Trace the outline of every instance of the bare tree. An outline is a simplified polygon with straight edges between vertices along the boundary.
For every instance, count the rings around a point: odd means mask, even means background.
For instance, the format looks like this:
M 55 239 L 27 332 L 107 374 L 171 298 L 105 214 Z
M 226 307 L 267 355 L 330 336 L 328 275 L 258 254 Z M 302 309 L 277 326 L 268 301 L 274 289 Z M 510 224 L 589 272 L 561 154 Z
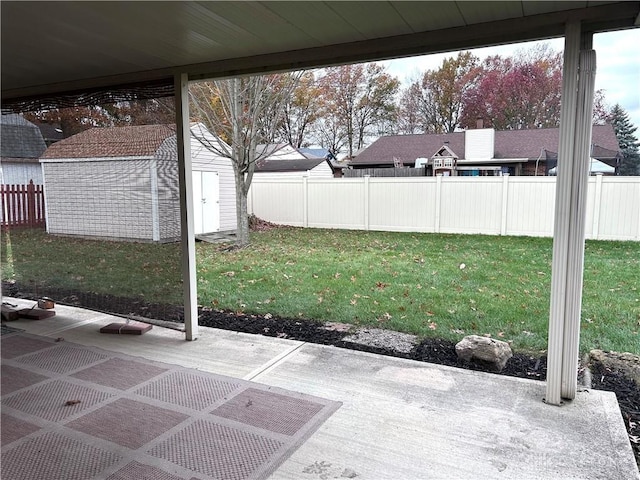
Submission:
M 247 196 L 257 161 L 268 156 L 272 152 L 267 148 L 259 148 L 260 145 L 268 145 L 276 138 L 277 130 L 282 124 L 285 106 L 297 85 L 302 72 L 261 76 L 250 76 L 190 84 L 189 94 L 194 116 L 213 134 L 211 137 L 191 132 L 207 149 L 218 155 L 230 159 L 234 170 L 236 193 L 237 233 L 236 246 L 241 247 L 249 245 L 249 224 L 247 210 Z
M 283 121 L 281 125 L 281 138 L 287 143 L 296 148 L 307 146 L 311 140 L 311 131 L 315 123 L 319 117 L 321 98 L 314 71 L 306 71 L 301 76 L 297 86 L 293 91 L 293 95 L 288 100 L 285 105 Z
M 319 81 L 319 85 L 322 97 L 322 121 L 318 123 L 321 135 L 325 144 L 329 144 L 328 140 L 341 138 L 340 143 L 344 142 L 348 149 L 348 156 L 351 158 L 355 152 L 364 146 L 366 137 L 380 132 L 391 121 L 396 121 L 395 96 L 399 88 L 399 80 L 386 73 L 382 65 L 374 63 L 328 67 Z M 323 131 L 328 126 L 330 131 Z M 335 146 L 338 141 L 331 141 Z

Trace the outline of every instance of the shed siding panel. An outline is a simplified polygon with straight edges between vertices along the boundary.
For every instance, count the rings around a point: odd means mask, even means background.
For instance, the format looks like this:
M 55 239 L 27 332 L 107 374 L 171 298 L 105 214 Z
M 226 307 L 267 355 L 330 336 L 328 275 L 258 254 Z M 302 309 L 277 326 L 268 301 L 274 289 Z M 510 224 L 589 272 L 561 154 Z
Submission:
M 157 166 L 158 190 L 158 209 L 160 241 L 179 240 L 181 232 L 180 219 L 179 187 L 178 166 L 176 161 L 169 159 L 157 159 Z
M 236 230 L 237 226 L 236 205 L 236 193 L 233 167 L 230 159 L 223 157 L 217 155 L 203 147 L 201 143 L 197 140 L 192 138 L 191 149 L 192 147 L 192 171 L 199 171 L 218 172 L 219 176 L 220 220 L 220 230 L 225 231 Z
M 110 237 L 143 240 L 152 240 L 151 189 L 149 172 L 150 160 L 125 161 L 43 163 L 46 182 L 45 197 L 47 212 L 47 223 L 49 232 L 55 234 Z

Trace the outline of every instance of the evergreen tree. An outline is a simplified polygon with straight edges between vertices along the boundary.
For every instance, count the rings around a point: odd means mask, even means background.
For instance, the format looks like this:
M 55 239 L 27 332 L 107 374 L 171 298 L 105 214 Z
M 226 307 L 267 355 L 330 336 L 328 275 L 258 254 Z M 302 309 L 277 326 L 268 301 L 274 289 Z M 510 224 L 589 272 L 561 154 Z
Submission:
M 640 153 L 639 151 L 640 143 L 634 134 L 637 129 L 631 122 L 626 111 L 617 103 L 612 109 L 610 115 L 610 120 L 617 138 L 620 149 L 624 157 L 620 165 L 619 175 L 640 175 Z

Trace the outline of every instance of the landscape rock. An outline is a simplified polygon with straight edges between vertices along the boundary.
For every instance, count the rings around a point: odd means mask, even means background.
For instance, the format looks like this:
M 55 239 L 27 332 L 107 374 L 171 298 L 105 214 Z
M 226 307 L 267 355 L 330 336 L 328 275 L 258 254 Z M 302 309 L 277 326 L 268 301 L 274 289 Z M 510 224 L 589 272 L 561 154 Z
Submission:
M 372 328 L 364 328 L 359 330 L 354 334 L 343 338 L 343 342 L 353 343 L 396 351 L 402 353 L 409 353 L 417 345 L 418 341 L 417 336 L 409 334 L 388 330 Z
M 511 348 L 507 342 L 502 341 L 482 336 L 474 335 L 470 335 L 463 338 L 455 347 L 456 353 L 459 359 L 468 362 L 474 362 L 498 372 L 503 370 L 507 362 L 513 355 Z
M 625 352 L 620 353 L 612 351 L 608 352 L 605 352 L 601 350 L 590 350 L 589 357 L 590 362 L 598 362 L 607 368 L 620 371 L 628 378 L 634 381 L 637 386 L 640 386 L 640 356 Z

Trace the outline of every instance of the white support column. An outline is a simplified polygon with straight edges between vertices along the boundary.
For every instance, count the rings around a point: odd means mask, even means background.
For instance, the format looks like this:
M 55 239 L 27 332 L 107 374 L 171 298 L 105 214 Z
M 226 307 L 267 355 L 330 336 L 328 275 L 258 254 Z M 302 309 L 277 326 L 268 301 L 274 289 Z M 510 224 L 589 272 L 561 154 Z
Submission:
M 192 167 L 190 147 L 190 132 L 188 96 L 188 74 L 176 74 L 174 80 L 178 152 L 179 189 L 180 205 L 182 273 L 184 291 L 184 319 L 186 340 L 196 340 L 198 333 L 197 286 L 195 244 Z
M 562 398 L 571 399 L 575 398 L 577 386 L 577 372 L 584 257 L 584 238 L 586 219 L 586 196 L 588 181 L 592 124 L 591 120 L 595 77 L 595 52 L 591 50 L 580 51 L 582 36 L 579 22 L 569 22 L 566 27 L 564 56 L 562 102 L 556 195 L 550 310 L 546 402 L 553 405 L 560 405 Z M 590 37 L 585 37 L 590 47 Z

